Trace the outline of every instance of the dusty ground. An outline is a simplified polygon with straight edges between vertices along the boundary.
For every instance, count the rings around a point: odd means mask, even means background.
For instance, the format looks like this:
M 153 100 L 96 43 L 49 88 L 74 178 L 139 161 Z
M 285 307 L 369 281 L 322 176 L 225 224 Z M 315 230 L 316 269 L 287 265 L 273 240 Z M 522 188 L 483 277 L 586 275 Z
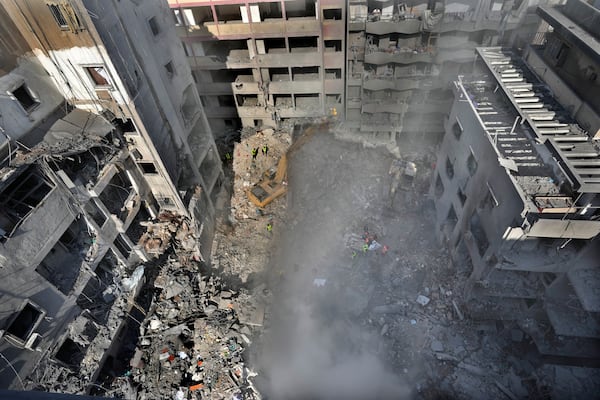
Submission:
M 413 189 L 398 192 L 392 204 L 389 197 L 391 179 L 387 172 L 393 159 L 389 151 L 372 149 L 336 140 L 327 129 L 315 136 L 291 156 L 288 173 L 289 193 L 260 211 L 248 201 L 244 191 L 259 179 L 265 170 L 275 166 L 292 141 L 289 131 L 244 132 L 241 143 L 236 143 L 231 169 L 233 197 L 219 221 L 212 254 L 213 265 L 206 270 L 178 253 L 182 240 L 160 270 L 154 286 L 155 298 L 140 328 L 140 337 L 127 372 L 113 383 L 114 392 L 126 398 L 313 400 L 416 399 L 561 399 L 576 393 L 595 393 L 587 370 L 544 365 L 525 338 L 507 324 L 472 321 L 463 311 L 461 300 L 462 267 L 450 264 L 447 253 L 435 242 L 428 192 L 434 147 L 403 148 L 402 156 L 417 163 L 418 173 Z M 252 147 L 270 146 L 269 154 L 251 158 Z M 379 243 L 382 248 L 363 251 L 364 236 Z M 274 225 L 271 233 L 266 230 L 267 223 Z
M 462 320 L 457 282 L 460 278 L 451 266 L 445 253 L 434 240 L 426 195 L 430 162 L 426 156 L 417 159 L 420 175 L 414 193 L 398 193 L 393 209 L 389 207 L 389 178 L 387 172 L 392 160 L 388 153 L 337 141 L 326 132 L 316 136 L 293 156 L 290 167 L 287 221 L 275 227 L 268 276 L 272 295 L 265 329 L 259 343 L 255 344 L 251 365 L 260 372 L 255 382 L 266 399 L 302 399 L 507 398 L 527 395 L 527 389 L 517 370 L 506 361 L 506 348 L 514 344 L 500 335 L 494 336 L 495 326 L 479 325 Z M 381 244 L 389 247 L 387 254 L 377 251 L 362 252 L 354 240 L 363 234 L 365 227 Z M 423 306 L 416 301 L 419 295 L 425 296 L 430 302 Z

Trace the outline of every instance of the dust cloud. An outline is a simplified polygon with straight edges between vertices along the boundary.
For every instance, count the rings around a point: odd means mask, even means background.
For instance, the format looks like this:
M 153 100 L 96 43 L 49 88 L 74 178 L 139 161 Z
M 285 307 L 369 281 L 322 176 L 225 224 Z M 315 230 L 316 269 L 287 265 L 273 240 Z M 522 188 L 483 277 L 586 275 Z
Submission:
M 252 361 L 261 376 L 258 386 L 267 399 L 403 399 L 411 397 L 409 386 L 385 360 L 387 350 L 381 338 L 380 329 L 371 325 L 369 300 L 381 283 L 380 266 L 387 261 L 378 254 L 363 253 L 352 256 L 352 251 L 344 242 L 349 233 L 360 233 L 376 213 L 381 211 L 388 189 L 385 185 L 390 160 L 385 153 L 335 141 L 326 131 L 314 137 L 292 157 L 289 169 L 288 215 L 285 221 L 275 221 L 269 286 L 272 291 L 271 314 L 261 342 L 255 350 Z

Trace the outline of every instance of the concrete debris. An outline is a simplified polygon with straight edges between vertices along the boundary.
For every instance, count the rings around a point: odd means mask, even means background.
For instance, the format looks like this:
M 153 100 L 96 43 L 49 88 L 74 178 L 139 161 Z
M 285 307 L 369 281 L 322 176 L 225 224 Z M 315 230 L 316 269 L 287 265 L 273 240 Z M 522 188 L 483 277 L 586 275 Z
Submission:
M 286 131 L 245 132 L 234 153 L 231 207 L 221 217 L 210 257 L 212 265 L 204 264 L 199 243 L 199 230 L 192 219 L 166 213 L 144 224 L 146 230 L 138 242 L 153 258 L 135 268 L 119 266 L 117 276 L 99 296 L 113 299 L 112 306 L 99 300 L 69 330 L 66 350 L 83 348 L 87 350 L 38 367 L 37 383 L 49 390 L 89 394 L 89 384 L 77 378 L 97 368 L 114 336 L 123 333 L 122 346 L 110 350 L 115 359 L 89 382 L 106 389 L 95 392 L 116 397 L 143 399 L 220 399 L 301 398 L 370 398 L 373 392 L 357 394 L 373 376 L 336 389 L 335 397 L 318 391 L 333 372 L 346 376 L 347 370 L 328 360 L 352 360 L 349 368 L 356 368 L 365 358 L 364 376 L 374 370 L 386 379 L 371 390 L 388 387 L 408 398 L 540 398 L 557 382 L 554 392 L 563 396 L 569 386 L 584 385 L 587 394 L 598 388 L 590 372 L 544 367 L 535 354 L 526 360 L 519 353 L 529 338 L 516 324 L 473 323 L 463 311 L 460 296 L 464 277 L 449 264 L 448 254 L 435 243 L 430 231 L 427 186 L 420 183 L 429 174 L 430 159 L 414 159 L 419 172 L 406 196 L 399 196 L 391 209 L 387 190 L 393 179 L 387 175 L 390 159 L 375 150 L 351 151 L 353 147 L 322 135 L 308 152 L 299 151 L 291 163 L 289 200 L 279 199 L 259 210 L 246 199 L 244 191 L 274 164 L 292 140 Z M 250 150 L 268 144 L 270 150 L 253 161 Z M 308 353 L 316 356 L 314 361 L 298 366 Z M 296 382 L 299 373 L 308 374 L 310 382 Z M 102 325 L 95 316 L 103 312 L 108 316 Z M 334 153 L 337 168 L 326 166 Z M 265 227 L 269 222 L 274 227 L 271 233 Z M 259 363 L 250 356 L 260 353 Z M 295 332 L 281 336 L 281 330 Z
M 416 302 L 421 305 L 424 306 L 425 306 L 430 303 L 430 298 L 426 296 L 422 295 L 418 295 L 416 299 Z
M 435 352 L 443 352 L 444 350 L 444 348 L 443 343 L 437 340 L 433 340 L 431 343 L 431 350 Z

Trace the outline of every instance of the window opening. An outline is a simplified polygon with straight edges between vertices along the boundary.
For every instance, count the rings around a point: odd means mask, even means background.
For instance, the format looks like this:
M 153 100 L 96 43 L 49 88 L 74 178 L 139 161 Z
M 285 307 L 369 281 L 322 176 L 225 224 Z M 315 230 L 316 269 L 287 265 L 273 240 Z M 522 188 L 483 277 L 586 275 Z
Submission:
M 153 17 L 149 19 L 148 22 L 150 29 L 154 36 L 158 35 L 160 32 L 160 28 L 156 19 L 156 17 Z
M 6 333 L 11 335 L 20 340 L 25 342 L 33 332 L 45 314 L 39 307 L 28 301 L 27 301 L 19 312 L 10 324 L 6 330 Z
M 104 66 L 90 66 L 85 68 L 88 74 L 96 86 L 109 86 L 110 82 L 109 75 Z
M 29 112 L 36 108 L 40 103 L 39 101 L 33 93 L 27 86 L 26 84 L 22 84 L 22 85 L 12 91 L 11 93 L 23 108 L 27 112 Z

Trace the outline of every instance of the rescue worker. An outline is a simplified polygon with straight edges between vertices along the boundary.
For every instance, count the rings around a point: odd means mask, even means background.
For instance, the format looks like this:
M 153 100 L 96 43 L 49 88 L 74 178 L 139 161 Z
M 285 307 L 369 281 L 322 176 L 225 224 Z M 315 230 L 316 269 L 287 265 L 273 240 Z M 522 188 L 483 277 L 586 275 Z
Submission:
M 369 249 L 369 244 L 365 243 L 363 246 L 363 253 L 366 253 Z
M 268 232 L 272 232 L 272 230 L 273 228 L 271 223 L 270 222 L 268 223 L 266 228 Z
M 231 154 L 229 153 L 231 152 L 227 152 L 225 155 L 226 162 L 230 162 L 232 158 Z
M 267 144 L 263 145 L 262 150 L 262 154 L 266 156 L 267 156 L 269 148 Z
M 251 155 L 252 153 L 252 159 L 253 161 L 257 159 L 256 158 L 258 154 L 258 148 L 252 148 Z

